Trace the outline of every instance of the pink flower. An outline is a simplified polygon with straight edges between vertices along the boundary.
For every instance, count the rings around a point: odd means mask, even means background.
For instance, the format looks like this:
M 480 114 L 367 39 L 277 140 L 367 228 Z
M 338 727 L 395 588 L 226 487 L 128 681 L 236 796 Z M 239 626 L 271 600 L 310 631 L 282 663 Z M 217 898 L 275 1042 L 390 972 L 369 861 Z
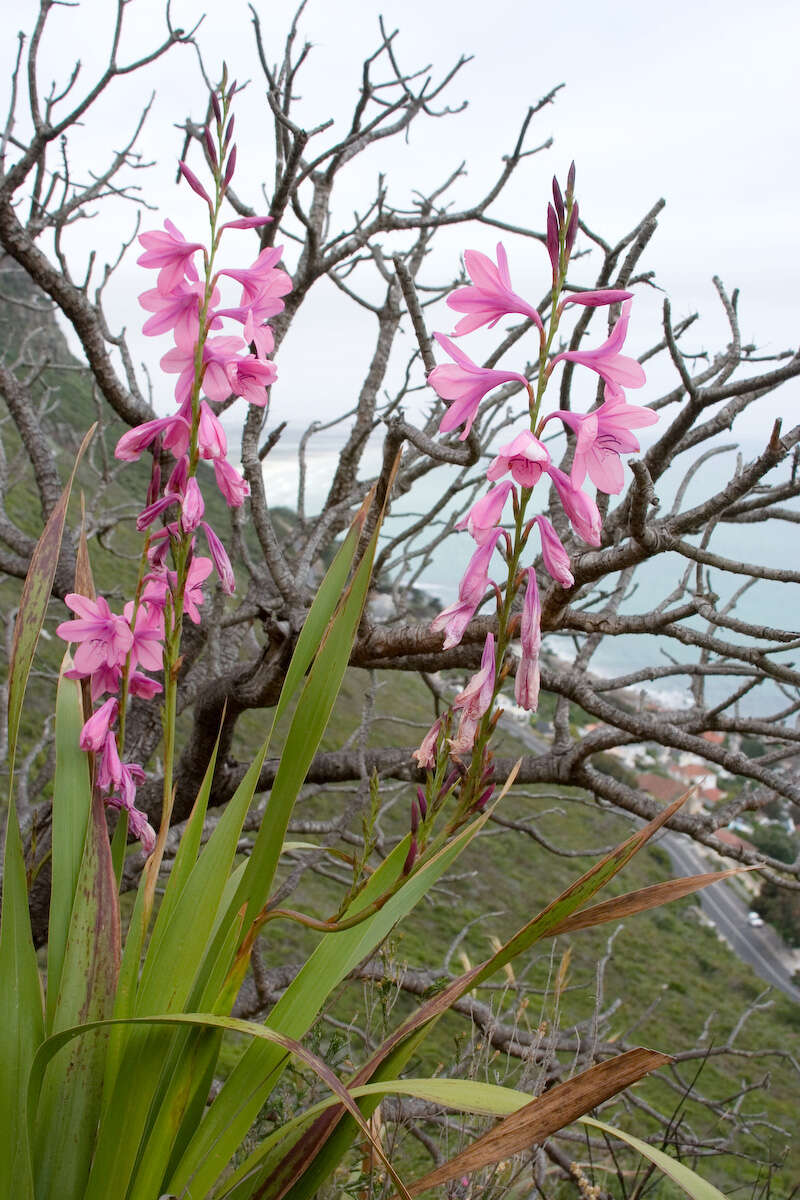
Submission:
M 247 269 L 223 269 L 218 274 L 227 276 L 239 282 L 243 288 L 241 304 L 250 305 L 259 298 L 264 298 L 266 293 L 273 297 L 280 297 L 291 290 L 292 282 L 288 275 L 277 268 L 277 263 L 282 259 L 283 247 L 270 247 L 261 251 L 254 263 Z M 275 311 L 281 311 L 282 305 Z
M 488 479 L 492 481 L 497 480 L 510 471 L 513 479 L 523 487 L 532 488 L 538 481 L 546 464 L 550 463 L 550 456 L 545 446 L 528 430 L 524 430 L 509 443 L 499 448 L 499 452 L 490 465 L 486 473 Z
M 199 609 L 204 599 L 201 585 L 214 568 L 214 563 L 210 558 L 200 557 L 193 558 L 188 571 L 184 596 L 184 612 L 194 624 L 199 624 L 201 619 Z M 174 573 L 170 571 L 169 576 L 173 587 L 176 581 Z
M 558 468 L 551 466 L 548 471 L 566 513 L 576 533 L 588 543 L 595 546 L 600 545 L 601 518 L 596 503 L 579 488 L 575 488 L 568 477 Z
M 228 361 L 226 372 L 229 385 L 228 391 L 240 396 L 252 404 L 263 407 L 267 403 L 266 389 L 277 379 L 277 370 L 273 362 L 266 362 L 252 355 Z
M 181 510 L 181 525 L 185 533 L 196 529 L 204 513 L 204 501 L 196 477 L 192 476 L 187 480 L 183 495 Z
M 445 630 L 443 649 L 449 649 L 459 643 L 467 626 L 477 610 L 489 585 L 488 568 L 490 560 L 502 531 L 496 528 L 478 548 L 472 556 L 459 586 L 459 600 L 438 614 L 431 624 L 431 630 L 436 632 Z
M 144 508 L 139 514 L 136 521 L 137 529 L 142 532 L 170 507 L 181 502 L 181 497 L 178 493 L 166 492 L 164 496 Z
M 197 439 L 200 456 L 207 460 L 213 460 L 224 459 L 227 453 L 227 439 L 222 425 L 206 401 L 202 400 L 200 404 L 200 408 Z
M 119 756 L 115 735 L 109 731 L 106 735 L 99 753 L 96 766 L 96 784 L 102 791 L 113 791 L 118 788 L 122 780 L 122 766 Z
M 533 519 L 538 525 L 541 539 L 543 563 L 550 576 L 566 588 L 573 586 L 574 578 L 570 569 L 570 559 L 552 523 L 545 516 L 538 516 Z
M 227 363 L 235 359 L 244 347 L 244 341 L 238 336 L 220 336 L 207 339 L 203 348 L 204 371 L 202 385 L 203 391 L 212 401 L 222 401 L 228 398 L 232 390 L 226 372 Z M 175 347 L 164 355 L 160 361 L 161 368 L 167 373 L 175 373 L 179 375 L 175 390 L 176 399 L 182 404 L 190 398 L 194 379 L 194 347 Z
M 144 309 L 155 314 L 143 324 L 142 331 L 146 336 L 157 336 L 174 329 L 175 341 L 180 348 L 189 349 L 195 345 L 199 336 L 199 314 L 205 288 L 202 282 L 187 283 L 181 280 L 171 291 L 165 292 L 158 288 L 143 292 L 139 297 L 139 302 Z M 223 322 L 216 316 L 211 320 L 210 328 L 220 328 Z M 219 302 L 219 292 L 215 289 L 210 301 L 212 306 Z
M 145 232 L 139 236 L 139 241 L 146 251 L 136 260 L 139 265 L 150 268 L 160 268 L 157 284 L 159 290 L 165 293 L 172 291 L 182 280 L 185 274 L 191 281 L 196 281 L 198 277 L 192 261 L 195 252 L 204 250 L 202 243 L 188 243 L 174 224 L 168 218 L 164 223 L 167 234 L 160 231 Z
M 142 673 L 134 671 L 129 677 L 129 691 L 132 696 L 137 696 L 148 700 L 152 698 L 163 691 L 162 685 L 157 681 Z
M 539 683 L 539 654 L 541 647 L 541 608 L 535 571 L 532 566 L 528 571 L 528 581 L 523 606 L 520 635 L 522 651 L 522 656 L 517 668 L 515 683 L 515 697 L 519 705 L 529 711 L 535 711 L 538 705 Z
M 138 460 L 143 452 L 155 439 L 160 434 L 164 434 L 164 448 L 172 449 L 184 439 L 188 449 L 190 427 L 184 416 L 180 414 L 176 416 L 156 419 L 142 424 L 122 435 L 115 449 L 115 457 L 122 461 L 133 462 Z
M 235 578 L 228 555 L 221 541 L 213 530 L 205 521 L 200 522 L 204 531 L 213 563 L 219 577 L 223 591 L 232 596 L 235 591 Z
M 462 336 L 486 324 L 491 328 L 505 315 L 513 313 L 529 317 L 541 331 L 542 323 L 538 311 L 512 290 L 506 253 L 502 243 L 497 243 L 497 266 L 485 255 L 477 251 L 469 250 L 465 252 L 465 261 L 472 285 L 459 288 L 448 296 L 447 303 L 451 309 L 468 314 L 457 322 L 453 336 Z
M 554 357 L 547 371 L 551 371 L 560 360 L 567 360 L 584 365 L 595 371 L 604 381 L 610 394 L 619 398 L 624 398 L 623 387 L 638 388 L 645 384 L 645 372 L 637 361 L 620 353 L 626 335 L 631 305 L 630 299 L 623 304 L 621 316 L 614 326 L 607 341 L 595 349 L 587 351 L 566 351 Z
M 156 835 L 145 814 L 133 806 L 128 806 L 119 797 L 111 796 L 106 799 L 107 806 L 126 810 L 128 817 L 128 828 L 133 837 L 140 841 L 143 851 L 148 855 L 152 853 L 156 842 Z
M 217 484 L 229 507 L 239 507 L 250 494 L 250 485 L 225 459 L 215 459 L 213 465 Z
M 164 617 L 159 605 L 140 603 L 133 628 L 133 644 L 131 652 L 131 668 L 138 665 L 149 671 L 158 671 L 162 669 L 163 659 Z M 125 604 L 124 615 L 130 626 L 133 615 L 133 600 Z
M 617 394 L 606 388 L 608 397 L 600 407 L 587 414 L 578 414 L 560 410 L 549 414 L 546 420 L 557 417 L 577 435 L 571 477 L 573 485 L 579 488 L 587 474 L 600 491 L 616 494 L 623 490 L 624 476 L 619 454 L 638 451 L 640 446 L 636 437 L 631 434 L 631 429 L 647 426 L 656 422 L 659 417 L 649 408 L 627 404 L 623 394 Z
M 55 632 L 66 641 L 79 644 L 74 656 L 74 668 L 84 677 L 90 675 L 102 666 L 114 667 L 123 665 L 133 642 L 133 634 L 123 617 L 113 614 L 104 598 L 100 596 L 94 601 L 82 595 L 72 593 L 65 596 L 65 603 L 80 619 L 62 622 Z
M 462 710 L 459 726 L 455 739 L 451 739 L 451 753 L 457 757 L 472 750 L 480 721 L 490 707 L 494 693 L 495 675 L 495 661 L 494 638 L 490 632 L 486 638 L 481 663 L 481 668 L 470 680 L 462 692 L 453 699 L 453 708 Z
M 435 722 L 424 738 L 420 746 L 412 755 L 417 761 L 418 765 L 421 769 L 431 769 L 435 767 L 436 761 L 436 748 L 442 725 L 442 718 L 440 717 Z
M 479 500 L 474 504 L 467 515 L 456 524 L 456 529 L 461 530 L 466 528 L 478 544 L 482 545 L 491 535 L 498 523 L 509 494 L 514 488 L 513 482 L 507 480 L 492 488 Z
M 119 704 L 115 696 L 105 702 L 85 723 L 79 737 L 79 747 L 85 751 L 99 752 L 104 743 L 111 724 L 116 720 Z
M 527 388 L 529 383 L 524 376 L 518 373 L 482 368 L 475 363 L 444 335 L 435 333 L 436 340 L 454 360 L 456 365 L 446 364 L 435 367 L 428 376 L 427 382 L 443 400 L 451 402 L 440 423 L 439 432 L 450 432 L 463 424 L 465 428 L 459 439 L 464 440 L 468 435 L 477 414 L 481 400 L 490 391 L 501 384 L 517 381 Z

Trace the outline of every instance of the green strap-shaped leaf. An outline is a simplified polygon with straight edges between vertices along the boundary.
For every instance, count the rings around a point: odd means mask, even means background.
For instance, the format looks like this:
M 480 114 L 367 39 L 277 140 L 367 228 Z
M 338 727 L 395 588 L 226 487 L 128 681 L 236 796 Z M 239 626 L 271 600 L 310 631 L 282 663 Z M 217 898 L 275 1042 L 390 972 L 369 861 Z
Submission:
M 96 793 L 92 800 L 90 821 L 76 889 L 53 1019 L 53 1032 L 89 1021 L 102 1021 L 112 1015 L 120 957 L 120 929 L 117 888 L 102 799 Z M 67 1049 L 51 1062 L 41 1089 L 33 1143 L 37 1200 L 83 1200 L 101 1104 L 107 1033 L 94 1033 L 79 1046 Z
M 396 923 L 409 913 L 432 886 L 453 864 L 488 818 L 488 811 L 414 873 L 374 916 L 345 931 L 326 935 L 269 1014 L 269 1027 L 296 1038 L 302 1037 L 313 1023 L 331 992 L 389 933 Z M 191 1181 L 192 1194 L 205 1196 L 217 1181 L 240 1144 L 257 1113 L 278 1080 L 285 1064 L 274 1048 L 254 1044 L 248 1047 L 208 1110 L 178 1169 L 170 1179 L 166 1190 L 178 1193 Z M 400 874 L 409 847 L 407 837 L 375 871 L 347 915 L 351 915 L 381 896 Z
M 2 910 L 0 917 L 0 1096 L 0 1179 L 10 1181 L 19 1200 L 33 1200 L 33 1178 L 29 1143 L 23 1113 L 23 1101 L 30 1064 L 44 1035 L 42 997 L 36 957 L 32 939 L 23 853 L 13 795 L 8 812 L 4 859 Z
M 388 1095 L 407 1095 L 465 1113 L 502 1117 L 509 1116 L 531 1103 L 531 1096 L 515 1089 L 470 1080 L 407 1078 L 363 1085 L 348 1089 L 354 1100 L 368 1097 L 379 1100 Z M 336 1097 L 330 1097 L 290 1120 L 263 1140 L 257 1149 L 237 1169 L 216 1196 L 216 1200 L 250 1200 L 264 1164 L 287 1137 L 306 1126 L 316 1117 L 337 1103 Z M 681 1186 L 692 1200 L 727 1200 L 722 1193 L 684 1165 L 632 1135 L 590 1117 L 581 1117 L 580 1122 L 626 1142 L 656 1165 L 663 1173 Z
M 71 665 L 71 658 L 66 654 L 57 688 L 55 731 L 56 763 L 54 779 L 52 809 L 52 861 L 51 890 L 48 926 L 46 1028 L 48 1033 L 52 1031 L 60 983 L 64 952 L 83 853 L 91 808 L 91 790 L 87 754 L 79 748 L 78 740 L 84 720 L 80 682 L 64 677 L 64 670 Z
M 579 1120 L 584 1125 L 598 1129 L 610 1136 L 624 1141 L 655 1165 L 663 1174 L 678 1184 L 686 1193 L 690 1200 L 726 1200 L 725 1195 L 682 1163 L 672 1158 L 661 1150 L 624 1131 L 589 1117 L 583 1117 Z
M 207 951 L 242 827 L 260 771 L 260 759 L 256 760 L 234 795 L 188 877 L 157 944 L 149 946 L 141 979 L 132 1003 L 131 1016 L 146 1016 L 152 1013 L 180 1012 L 184 1007 Z M 111 1177 L 122 1194 L 126 1194 L 147 1130 L 150 1113 L 158 1110 L 160 1098 L 169 1087 L 172 1039 L 160 1030 L 126 1029 L 113 1094 L 105 1105 L 84 1200 L 102 1199 Z M 126 1138 L 120 1138 L 119 1130 L 126 1129 Z
M 33 1195 L 30 1148 L 21 1104 L 32 1057 L 44 1034 L 42 995 L 29 917 L 25 866 L 13 791 L 14 767 L 23 700 L 32 662 L 51 593 L 59 556 L 68 501 L 78 463 L 94 431 L 94 426 L 82 443 L 69 480 L 48 521 L 34 551 L 22 593 L 14 631 L 8 681 L 8 748 L 9 802 L 4 853 L 2 913 L 0 917 L 0 1175 L 0 1179 L 13 1181 L 16 1195 L 25 1200 Z
M 278 1045 L 286 1056 L 292 1055 L 306 1065 L 331 1089 L 357 1122 L 362 1133 L 370 1142 L 404 1200 L 411 1200 L 408 1193 L 385 1154 L 380 1142 L 361 1115 L 357 1105 L 339 1079 L 323 1061 L 295 1040 L 256 1023 L 231 1017 L 208 1013 L 184 1013 L 180 1014 L 155 1014 L 146 1017 L 125 1019 L 127 1025 L 160 1026 L 176 1029 L 191 1027 L 225 1030 L 242 1034 Z M 44 1073 L 54 1056 L 76 1038 L 85 1037 L 119 1022 L 113 1020 L 94 1020 L 54 1034 L 43 1042 L 35 1055 L 30 1072 L 30 1090 L 26 1098 L 25 1113 L 29 1122 L 33 1119 L 36 1095 L 40 1092 Z M 123 1127 L 118 1133 L 122 1139 L 128 1134 Z M 113 1187 L 118 1190 L 118 1182 L 114 1178 Z

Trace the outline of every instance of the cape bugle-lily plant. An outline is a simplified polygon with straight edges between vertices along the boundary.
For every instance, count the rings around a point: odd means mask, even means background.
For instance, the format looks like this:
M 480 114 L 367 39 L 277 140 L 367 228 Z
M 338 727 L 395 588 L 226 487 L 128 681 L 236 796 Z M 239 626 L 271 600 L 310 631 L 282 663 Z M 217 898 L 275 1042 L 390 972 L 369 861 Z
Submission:
M 197 467 L 205 461 L 229 506 L 242 505 L 248 485 L 228 459 L 226 437 L 213 405 L 234 395 L 263 407 L 276 376 L 269 325 L 291 287 L 279 247 L 263 249 L 247 270 L 217 266 L 223 243 L 269 218 L 220 219 L 236 162 L 231 105 L 237 87 L 223 78 L 204 134 L 213 183 L 208 190 L 184 162 L 180 172 L 208 212 L 208 238 L 189 242 L 173 224 L 141 235 L 143 268 L 157 271 L 155 286 L 142 293 L 147 335 L 174 337 L 161 367 L 176 375 L 176 412 L 133 429 L 119 440 L 116 457 L 131 462 L 151 448 L 155 467 L 137 525 L 144 538 L 135 593 L 119 614 L 94 592 L 84 538 L 78 550 L 78 574 L 58 633 L 68 645 L 55 700 L 57 767 L 53 793 L 52 888 L 45 978 L 40 974 L 28 913 L 28 884 L 15 805 L 13 768 L 25 688 L 52 587 L 75 470 L 38 543 L 20 602 L 9 679 L 10 784 L 0 940 L 0 1192 L 19 1200 L 155 1200 L 167 1197 L 225 1200 L 311 1198 L 359 1140 L 367 1138 L 399 1196 L 412 1196 L 527 1149 L 576 1119 L 632 1145 L 696 1200 L 722 1195 L 664 1152 L 585 1114 L 670 1059 L 666 1054 L 640 1047 L 598 1064 L 538 1096 L 471 1080 L 404 1076 L 417 1049 L 448 1008 L 539 942 L 684 896 L 729 872 L 673 881 L 591 906 L 592 899 L 677 809 L 674 804 L 590 869 L 482 962 L 421 1003 L 346 1080 L 302 1043 L 340 982 L 384 941 L 476 838 L 514 778 L 497 790 L 490 745 L 519 638 L 514 692 L 520 706 L 536 708 L 541 640 L 537 576 L 527 543 L 537 529 L 544 571 L 566 589 L 572 585 L 569 558 L 552 523 L 530 510 L 534 488 L 546 475 L 577 535 L 597 545 L 601 515 L 584 482 L 613 493 L 622 488 L 621 454 L 639 448 L 632 431 L 657 419 L 650 410 L 627 403 L 624 390 L 644 384 L 642 366 L 622 353 L 633 298 L 625 291 L 571 291 L 565 284 L 578 221 L 572 170 L 564 194 L 556 182 L 546 228 L 553 294 L 547 321 L 513 290 L 502 244 L 494 261 L 475 251 L 465 254 L 471 281 L 448 298 L 460 317 L 452 338 L 513 313 L 526 317 L 539 341 L 536 385 L 522 373 L 480 368 L 448 336 L 436 336 L 453 363 L 435 367 L 428 381 L 446 406 L 440 429 L 467 437 L 487 391 L 513 378 L 528 389 L 530 424 L 498 450 L 486 473 L 490 486 L 464 523 L 476 546 L 455 601 L 433 622 L 448 647 L 457 645 L 477 610 L 493 596 L 497 615 L 478 670 L 415 752 L 425 779 L 413 801 L 409 832 L 384 860 L 357 875 L 335 918 L 324 920 L 280 909 L 270 900 L 292 810 L 332 711 L 365 603 L 381 523 L 366 501 L 338 549 L 299 633 L 273 720 L 291 717 L 268 802 L 249 857 L 239 861 L 236 849 L 270 743 L 270 733 L 206 841 L 204 826 L 215 766 L 213 755 L 157 904 L 156 896 L 173 800 L 177 690 L 183 621 L 201 622 L 204 591 L 214 573 L 225 593 L 236 586 L 226 547 L 207 521 Z M 369 1119 L 381 1098 L 391 1092 L 501 1119 L 483 1137 L 422 1179 L 402 1181 Z M 315 949 L 262 1024 L 230 1016 L 256 941 L 277 920 L 297 920 L 320 933 Z M 135 802 L 144 768 L 125 759 L 125 717 L 132 696 L 162 704 L 164 783 L 161 825 L 157 832 Z M 246 1153 L 241 1149 L 256 1117 L 293 1059 L 317 1075 L 328 1095 L 273 1130 Z M 543 410 L 547 383 L 563 358 L 594 372 L 604 382 L 605 400 L 587 414 Z M 607 341 L 597 349 L 551 354 L 559 323 L 573 304 L 622 306 Z M 119 881 L 129 836 L 148 853 L 125 938 L 121 935 Z M 540 435 L 552 419 L 567 427 L 573 450 L 569 475 L 555 464 Z M 248 1047 L 219 1083 L 220 1047 L 227 1030 L 247 1037 Z M 238 303 L 223 305 L 222 289 L 239 287 Z M 514 516 L 509 530 L 500 524 L 509 502 Z M 113 836 L 108 837 L 107 810 L 117 812 Z

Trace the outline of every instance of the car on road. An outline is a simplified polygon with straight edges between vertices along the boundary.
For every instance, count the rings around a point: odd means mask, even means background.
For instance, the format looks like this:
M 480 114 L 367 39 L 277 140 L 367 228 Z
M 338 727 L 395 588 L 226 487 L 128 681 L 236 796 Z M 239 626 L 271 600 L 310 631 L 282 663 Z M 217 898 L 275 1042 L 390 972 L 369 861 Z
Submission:
M 747 921 L 748 925 L 755 928 L 764 926 L 764 921 L 758 913 L 754 911 L 748 912 Z

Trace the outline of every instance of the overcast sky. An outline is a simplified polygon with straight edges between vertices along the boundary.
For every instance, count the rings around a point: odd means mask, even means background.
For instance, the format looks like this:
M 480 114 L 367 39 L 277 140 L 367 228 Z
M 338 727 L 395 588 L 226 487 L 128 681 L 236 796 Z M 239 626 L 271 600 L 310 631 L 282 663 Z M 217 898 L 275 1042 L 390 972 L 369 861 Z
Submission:
M 362 161 L 347 202 L 362 205 L 382 169 L 400 201 L 409 198 L 411 187 L 430 188 L 465 158 L 470 172 L 455 194 L 462 204 L 481 194 L 513 143 L 526 107 L 562 81 L 566 85 L 554 105 L 539 114 L 529 145 L 554 138 L 554 148 L 525 163 L 494 215 L 541 228 L 553 171 L 563 178 L 571 158 L 577 161 L 581 213 L 589 224 L 611 241 L 630 229 L 660 195 L 668 201 L 646 261 L 672 296 L 676 318 L 698 308 L 708 317 L 690 347 L 715 349 L 725 337 L 710 276 L 717 272 L 729 288 L 741 287 L 742 336 L 771 352 L 800 342 L 796 280 L 800 276 L 797 116 L 800 106 L 800 74 L 796 66 L 800 29 L 797 6 L 788 0 L 764 0 L 758 10 L 740 0 L 681 0 L 661 7 L 638 0 L 573 0 L 567 6 L 514 0 L 337 0 L 309 0 L 300 31 L 315 47 L 301 83 L 298 119 L 308 124 L 348 114 L 358 84 L 361 59 L 376 46 L 379 13 L 400 32 L 396 47 L 403 66 L 446 70 L 461 53 L 474 55 L 447 93 L 452 105 L 469 100 L 467 110 L 445 120 L 416 122 L 408 145 L 388 143 Z M 145 229 L 172 215 L 188 235 L 197 210 L 187 189 L 174 187 L 174 164 L 182 142 L 173 124 L 204 109 L 194 51 L 180 46 L 140 76 L 115 82 L 98 117 L 90 118 L 71 152 L 77 175 L 118 147 L 147 91 L 158 93 L 140 147 L 157 165 L 137 179 L 161 211 L 145 216 Z M 237 78 L 253 80 L 236 105 L 242 190 L 254 203 L 267 134 L 263 89 L 244 0 L 212 0 L 198 37 L 213 78 L 224 57 Z M 363 372 L 354 348 L 370 327 L 356 323 L 350 336 L 318 306 L 301 342 L 287 344 L 280 358 L 284 406 L 313 417 L 321 415 L 316 395 L 332 364 L 343 396 Z M 76 8 L 56 8 L 42 47 L 43 76 L 63 83 L 76 57 L 84 63 L 80 79 L 91 80 L 111 35 L 112 0 L 86 0 Z M 131 218 L 122 210 L 75 229 L 71 245 L 108 259 Z M 113 326 L 142 321 L 132 297 L 146 285 L 132 255 L 107 297 Z M 530 286 L 533 299 L 542 293 L 547 258 L 534 245 L 506 238 L 516 287 Z M 127 9 L 131 54 L 154 44 L 163 25 L 157 0 L 132 0 Z M 270 59 L 278 59 L 294 2 L 257 0 Z M 656 338 L 660 299 L 644 296 L 630 334 L 635 352 Z M 437 260 L 443 274 L 454 273 L 464 241 L 461 233 L 445 241 Z M 195 0 L 173 0 L 173 22 L 188 27 L 204 7 Z M 133 348 L 154 367 L 167 345 L 137 338 Z M 13 21 L 30 32 L 38 4 L 17 0 Z M 7 16 L 1 53 L 4 80 L 10 73 L 14 29 Z M 465 244 L 492 252 L 497 233 L 484 227 L 471 233 Z M 792 383 L 779 395 L 781 412 L 797 409 L 798 386 Z M 445 309 L 437 327 L 450 327 Z

